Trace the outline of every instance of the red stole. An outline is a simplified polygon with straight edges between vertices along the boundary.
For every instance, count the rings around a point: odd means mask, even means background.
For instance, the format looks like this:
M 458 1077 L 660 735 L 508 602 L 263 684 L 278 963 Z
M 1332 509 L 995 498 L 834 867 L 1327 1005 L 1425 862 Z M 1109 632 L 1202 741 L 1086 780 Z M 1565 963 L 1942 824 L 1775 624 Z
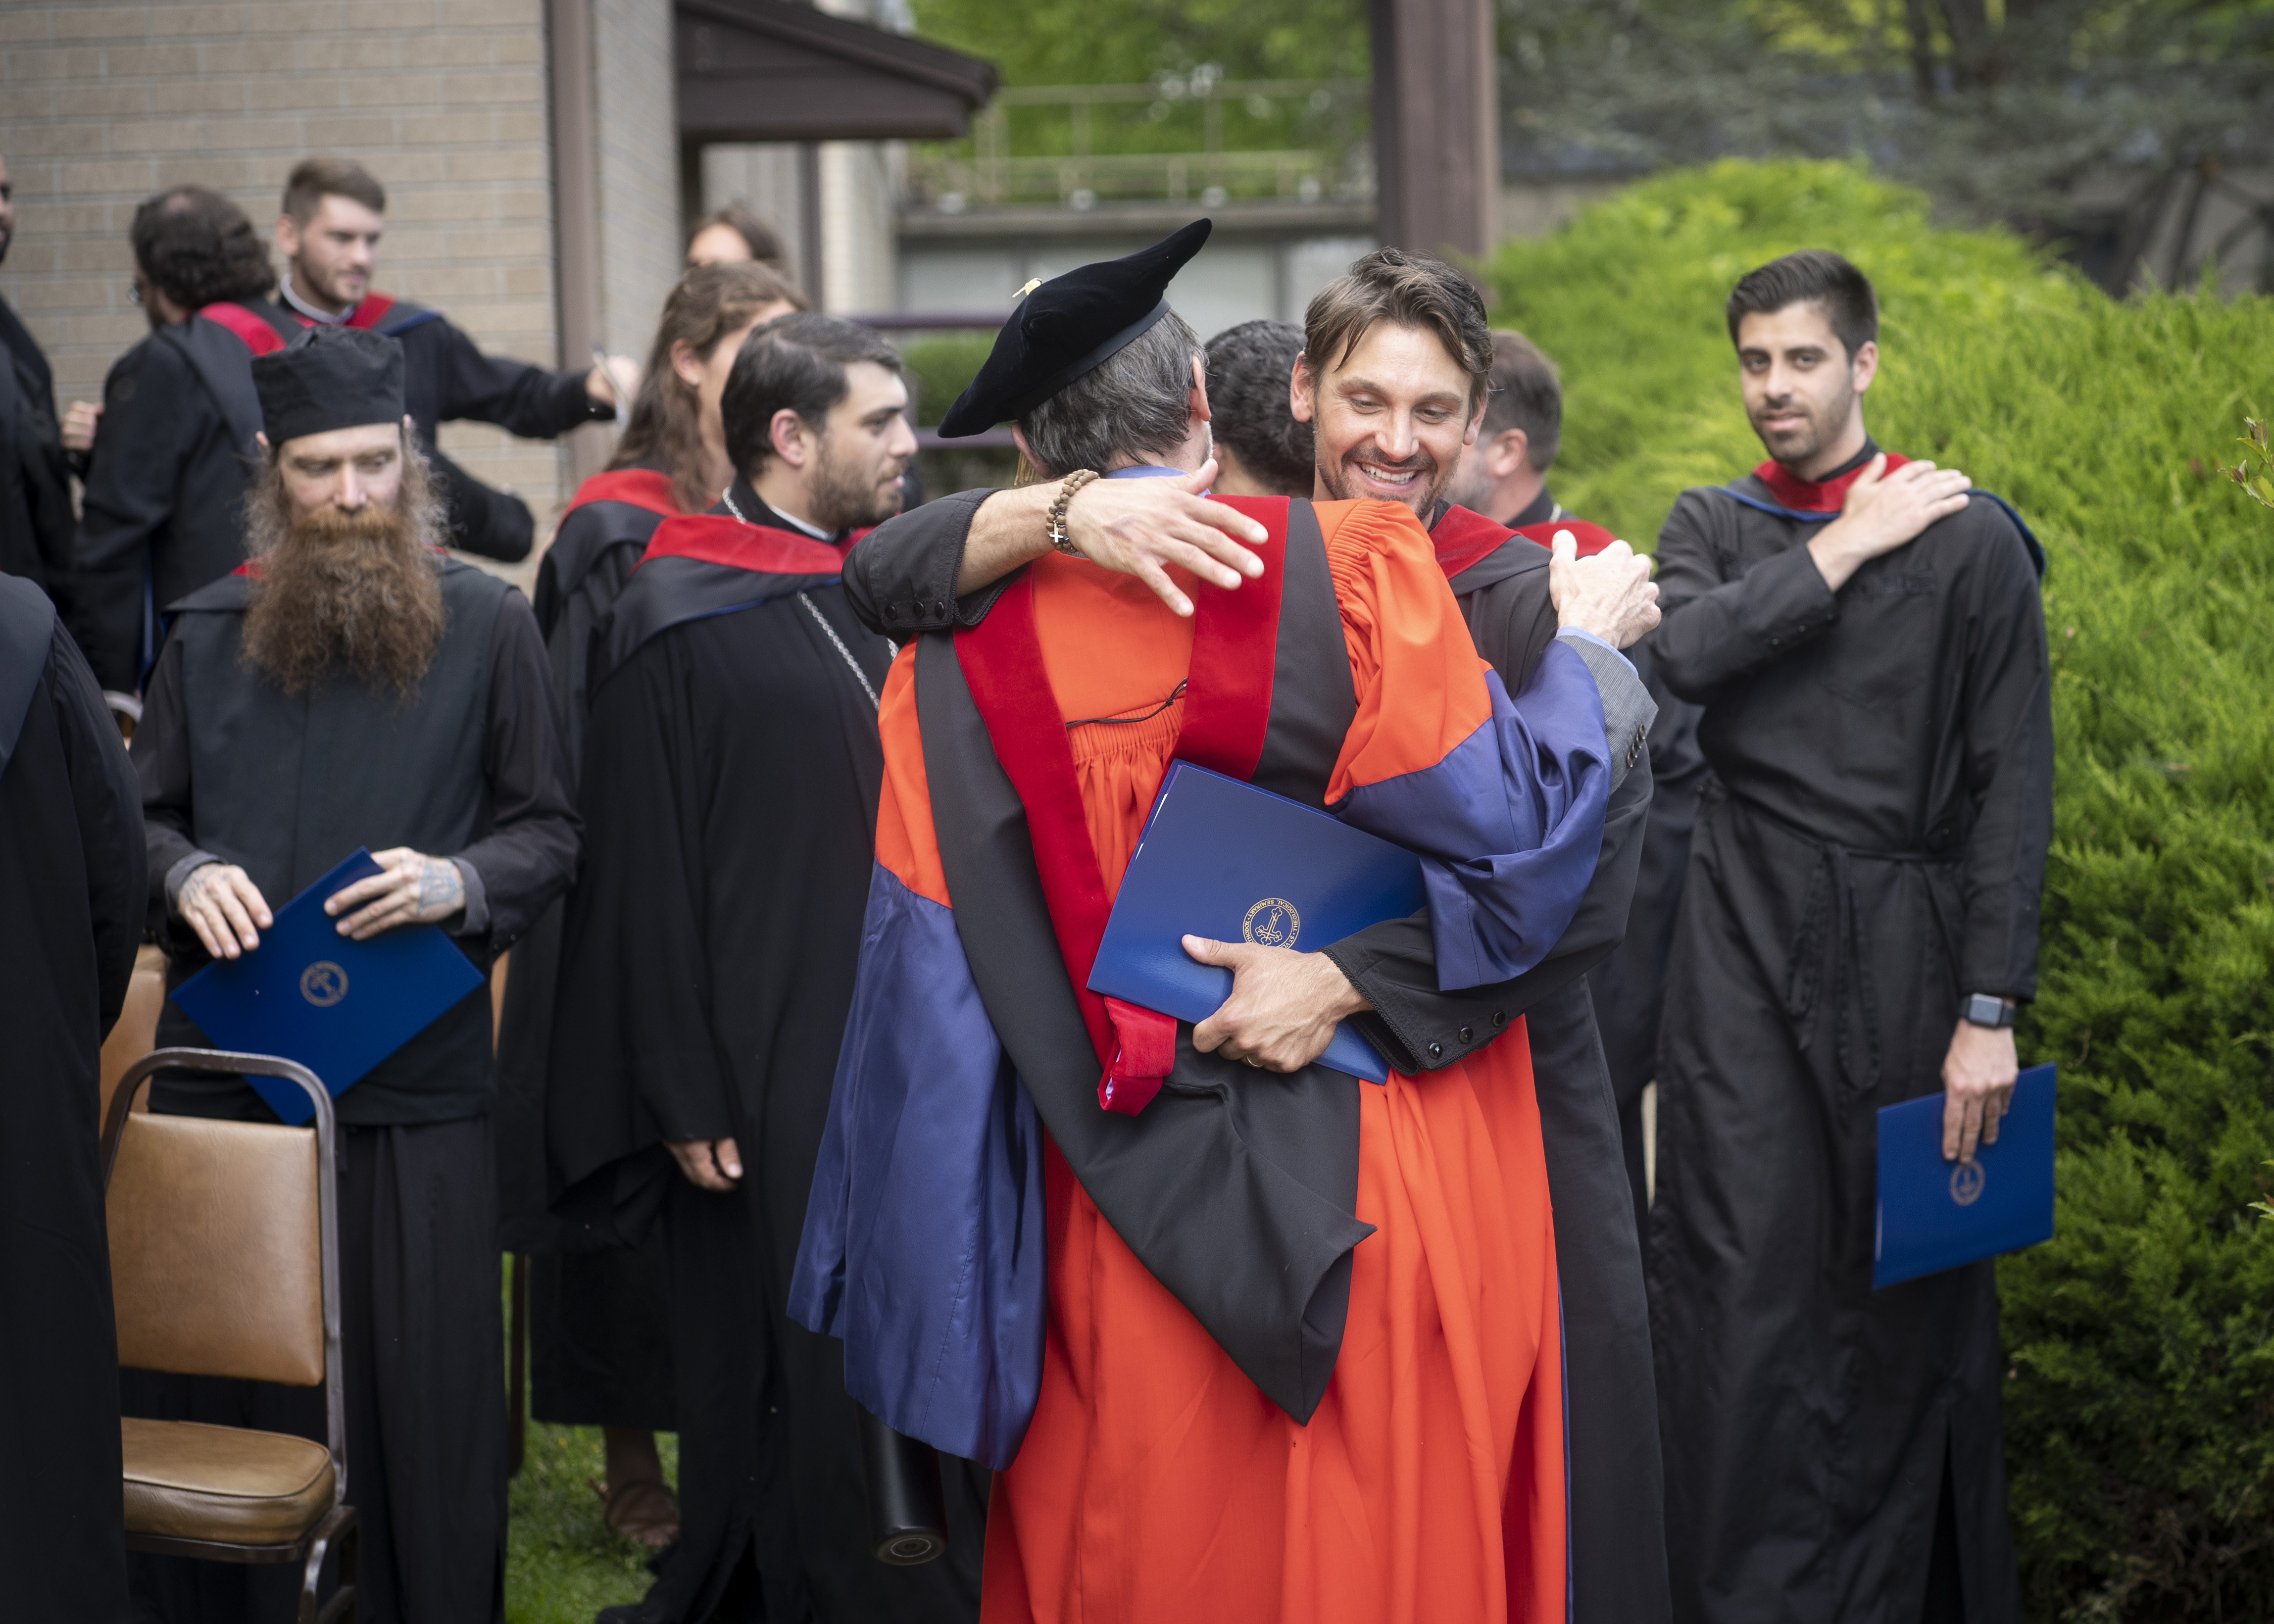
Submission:
M 393 307 L 395 302 L 393 297 L 373 291 L 368 293 L 350 314 L 343 325 L 350 328 L 374 329 Z
M 1568 516 L 1512 530 L 1465 508 L 1450 505 L 1429 531 L 1438 563 L 1449 580 L 1492 553 L 1513 535 L 1547 547 L 1557 531 L 1570 530 L 1577 542 L 1577 556 L 1587 557 L 1603 550 L 1615 539 L 1608 530 L 1590 523 Z
M 253 312 L 238 304 L 224 302 L 202 306 L 196 314 L 231 332 L 257 357 L 282 350 L 286 341 L 269 323 Z
M 1036 628 L 1033 579 L 1030 572 L 1013 583 L 978 627 L 955 632 L 957 658 L 998 757 L 1025 807 L 1035 859 L 1062 959 L 1101 1065 L 1100 1107 L 1133 1116 L 1151 1101 L 1174 1064 L 1176 1024 L 1173 1018 L 1093 992 L 1086 985 L 1111 909 L 1081 802 L 1069 741 L 1048 679 Z M 1246 781 L 1257 769 L 1268 726 L 1285 556 L 1288 498 L 1217 498 L 1264 524 L 1269 538 L 1254 549 L 1265 563 L 1261 576 L 1229 591 L 1201 582 L 1195 589 L 1194 638 L 1176 757 Z
M 1790 510 L 1806 513 L 1837 513 L 1842 510 L 1847 492 L 1871 463 L 1870 459 L 1844 473 L 1822 481 L 1810 481 L 1800 478 L 1773 460 L 1765 462 L 1752 470 L 1781 504 Z M 1887 453 L 1883 475 L 1890 474 L 1911 461 L 1900 454 Z
M 614 501 L 633 506 L 668 519 L 681 516 L 683 511 L 676 503 L 671 477 L 657 470 L 635 467 L 604 471 L 584 479 L 561 513 L 562 519 L 584 506 L 599 501 Z
M 704 515 L 669 517 L 655 532 L 637 568 L 660 557 L 684 557 L 747 571 L 798 575 L 835 575 L 841 573 L 844 555 L 837 546 L 791 531 L 751 524 L 730 515 Z

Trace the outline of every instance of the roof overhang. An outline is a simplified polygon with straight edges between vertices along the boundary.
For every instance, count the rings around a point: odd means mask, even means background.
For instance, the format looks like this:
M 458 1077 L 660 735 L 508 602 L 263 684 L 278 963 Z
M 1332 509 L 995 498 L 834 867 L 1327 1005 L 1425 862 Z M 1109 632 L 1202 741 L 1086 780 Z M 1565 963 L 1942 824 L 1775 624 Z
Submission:
M 785 0 L 674 0 L 674 46 L 678 128 L 682 138 L 707 143 L 956 139 L 967 134 L 970 117 L 990 99 L 998 80 L 994 64 Z

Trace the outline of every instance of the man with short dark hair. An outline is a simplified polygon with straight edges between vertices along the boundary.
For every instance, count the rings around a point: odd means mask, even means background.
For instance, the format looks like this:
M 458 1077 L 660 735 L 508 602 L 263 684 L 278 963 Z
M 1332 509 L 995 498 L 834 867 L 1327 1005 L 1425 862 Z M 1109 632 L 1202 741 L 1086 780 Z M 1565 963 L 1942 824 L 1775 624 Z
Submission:
M 680 1537 L 644 1601 L 602 1614 L 612 1624 L 697 1624 L 714 1616 L 842 1620 L 968 1620 L 976 1607 L 980 1479 L 950 1464 L 960 1522 L 948 1559 L 916 1568 L 885 1566 L 870 1550 L 856 1410 L 846 1395 L 840 1348 L 788 1318 L 789 1282 L 861 949 L 880 778 L 876 705 L 891 651 L 848 612 L 838 575 L 849 536 L 898 510 L 903 470 L 915 452 L 899 356 L 870 330 L 822 316 L 796 313 L 765 324 L 741 342 L 718 403 L 734 481 L 709 514 L 669 518 L 656 530 L 592 655 L 581 794 L 590 855 L 568 905 L 546 1097 L 556 1212 L 595 1237 L 636 1244 L 660 1214 L 671 1276 L 671 1345 L 680 1440 Z
M 621 356 L 560 372 L 486 354 L 441 314 L 373 289 L 371 282 L 385 225 L 386 193 L 370 171 L 350 160 L 315 156 L 297 164 L 287 181 L 275 237 L 288 267 L 277 297 L 302 326 L 335 325 L 376 331 L 401 341 L 405 355 L 406 403 L 418 445 L 435 472 L 445 503 L 448 545 L 511 563 L 527 557 L 534 539 L 534 518 L 519 497 L 478 481 L 436 448 L 435 426 L 443 420 L 491 423 L 524 439 L 551 439 L 591 422 L 614 419 L 619 397 L 637 376 L 635 364 Z M 249 342 L 264 353 L 260 334 L 248 327 Z
M 228 573 L 242 560 L 240 520 L 249 470 L 258 465 L 260 417 L 239 327 L 260 327 L 277 341 L 297 327 L 267 297 L 276 283 L 264 248 L 242 210 L 215 192 L 185 184 L 160 192 L 137 208 L 130 234 L 136 269 L 132 291 L 153 332 L 113 365 L 106 380 L 63 605 L 68 622 L 114 708 L 132 716 L 156 646 L 158 610 Z
M 1290 322 L 1259 320 L 1239 324 L 1209 340 L 1205 348 L 1209 389 L 1214 413 L 1211 422 L 1219 470 L 1211 489 L 1216 495 L 1310 495 L 1314 485 L 1314 453 L 1310 425 L 1294 420 L 1290 409 L 1289 383 L 1295 360 L 1303 348 L 1302 330 Z
M 1614 538 L 1599 527 L 1572 519 L 1547 490 L 1545 479 L 1560 450 L 1562 406 L 1560 374 L 1555 364 L 1520 332 L 1494 330 L 1490 398 L 1474 442 L 1465 449 L 1457 476 L 1445 492 L 1446 500 L 1527 535 L 1531 527 L 1566 526 L 1573 530 L 1583 557 L 1608 545 Z
M 1959 1162 L 1992 1139 L 2018 1071 L 2012 1011 L 2035 992 L 2038 898 L 2051 830 L 2052 739 L 2037 544 L 2007 508 L 1952 470 L 1883 453 L 1866 433 L 1862 403 L 1879 362 L 1874 294 L 1860 270 L 1835 254 L 1812 250 L 1770 262 L 1739 281 L 1727 308 L 1747 413 L 1771 459 L 1728 485 L 1685 491 L 1664 525 L 1658 554 L 1667 609 L 1654 651 L 1669 688 L 1704 708 L 1697 738 L 1713 772 L 1701 798 L 1670 962 L 1660 1045 L 1658 1184 L 1649 1265 L 1664 1422 L 1669 1550 L 1684 1620 L 2008 1620 L 2022 1613 L 2006 1499 L 1999 1401 L 2004 1378 L 1993 1264 L 1985 1260 L 1874 1292 L 1877 1110 L 1940 1090 L 1945 1157 Z
M 50 368 L 36 341 L 6 302 L 0 299 L 0 574 L 23 576 L 56 597 L 67 569 L 75 521 L 71 497 L 71 469 L 55 402 Z M 4 156 L 0 158 L 0 261 L 4 261 L 16 231 L 12 184 Z
M 1653 707 L 1640 678 L 1616 650 L 1656 623 L 1655 588 L 1623 542 L 1579 558 L 1575 538 L 1549 547 L 1442 500 L 1486 409 L 1494 351 L 1480 292 L 1452 266 L 1394 248 L 1366 255 L 1314 299 L 1290 388 L 1292 417 L 1315 432 L 1315 498 L 1391 500 L 1425 523 L 1468 633 L 1523 714 L 1530 680 L 1552 645 L 1563 645 L 1586 663 L 1604 710 L 1613 783 L 1600 858 L 1585 898 L 1544 960 L 1521 976 L 1449 994 L 1441 986 L 1427 914 L 1363 930 L 1334 951 L 1373 1008 L 1357 1018 L 1399 1068 L 1416 1071 L 1483 1031 L 1494 1014 L 1525 1016 L 1551 1189 L 1570 1364 L 1573 1600 L 1580 1620 L 1644 1624 L 1668 1615 L 1652 1357 L 1633 1200 L 1595 1012 L 1585 979 L 1625 932 L 1653 782 L 1645 744 Z M 1002 589 L 990 583 L 1050 548 L 1036 538 L 1052 489 L 1042 485 L 929 507 L 883 528 L 847 560 L 848 596 L 893 636 L 983 620 Z M 1253 563 L 1230 519 L 1203 529 L 1211 503 L 1192 500 L 1212 469 L 1189 478 L 1133 480 L 1129 488 L 1158 492 L 1150 503 L 1135 503 L 1104 481 L 1081 487 L 1064 512 L 1070 546 L 1107 568 L 1138 575 L 1180 614 L 1191 601 L 1163 564 L 1224 587 Z M 1202 436 L 1220 415 L 1196 380 L 1189 408 Z
M 413 921 L 440 925 L 485 973 L 570 879 L 577 845 L 540 638 L 525 599 L 501 581 L 439 553 L 440 508 L 404 420 L 401 347 L 366 331 L 321 328 L 250 365 L 262 414 L 261 463 L 245 512 L 252 559 L 239 570 L 169 606 L 171 625 L 132 746 L 148 828 L 151 915 L 169 954 L 169 991 L 207 963 L 258 951 L 274 911 L 359 847 L 369 847 L 383 872 L 345 887 L 324 904 L 343 934 L 360 940 Z M 489 1113 L 494 1093 L 489 992 L 483 986 L 456 1004 L 337 1096 L 343 1402 L 362 1553 L 361 1616 L 389 1624 L 496 1624 L 504 1556 L 505 1464 L 496 1193 Z M 170 1624 L 290 1617 L 297 1574 L 138 1557 L 139 1587 Z M 325 1437 L 320 1391 L 137 1374 L 127 1391 L 141 1412 Z M 153 1085 L 154 1110 L 273 1121 L 242 1079 L 187 1073 Z M 170 996 L 158 1026 L 161 1045 L 208 1046 Z

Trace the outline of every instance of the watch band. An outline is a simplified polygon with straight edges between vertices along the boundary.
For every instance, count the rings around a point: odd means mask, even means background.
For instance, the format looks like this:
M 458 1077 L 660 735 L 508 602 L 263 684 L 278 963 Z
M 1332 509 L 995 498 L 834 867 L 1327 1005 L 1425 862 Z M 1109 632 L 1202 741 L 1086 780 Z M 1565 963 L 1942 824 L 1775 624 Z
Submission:
M 1993 1028 L 2010 1026 L 2014 1024 L 2015 1010 L 2000 996 L 1977 993 L 1967 996 L 1962 1002 L 1961 1018 L 1971 1024 Z
M 1084 554 L 1072 544 L 1066 524 L 1066 513 L 1073 496 L 1086 485 L 1100 477 L 1096 471 L 1084 469 L 1075 470 L 1065 477 L 1049 511 L 1046 522 L 1046 536 L 1052 546 L 1068 557 L 1083 558 Z

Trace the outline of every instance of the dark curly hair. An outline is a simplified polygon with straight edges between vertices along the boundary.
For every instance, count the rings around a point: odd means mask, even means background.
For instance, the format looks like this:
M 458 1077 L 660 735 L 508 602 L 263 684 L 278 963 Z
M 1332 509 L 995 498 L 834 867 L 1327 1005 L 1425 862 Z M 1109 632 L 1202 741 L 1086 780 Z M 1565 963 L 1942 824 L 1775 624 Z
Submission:
M 177 304 L 192 312 L 209 304 L 266 297 L 277 284 L 266 247 L 242 209 L 222 195 L 198 185 L 179 185 L 161 192 L 137 207 L 129 235 L 135 261 L 146 277 Z
M 1214 438 L 1230 448 L 1250 475 L 1290 494 L 1308 497 L 1314 489 L 1315 452 L 1313 424 L 1295 420 L 1291 411 L 1290 382 L 1294 362 L 1304 348 L 1304 333 L 1290 322 L 1254 320 L 1229 328 L 1205 345 Z

